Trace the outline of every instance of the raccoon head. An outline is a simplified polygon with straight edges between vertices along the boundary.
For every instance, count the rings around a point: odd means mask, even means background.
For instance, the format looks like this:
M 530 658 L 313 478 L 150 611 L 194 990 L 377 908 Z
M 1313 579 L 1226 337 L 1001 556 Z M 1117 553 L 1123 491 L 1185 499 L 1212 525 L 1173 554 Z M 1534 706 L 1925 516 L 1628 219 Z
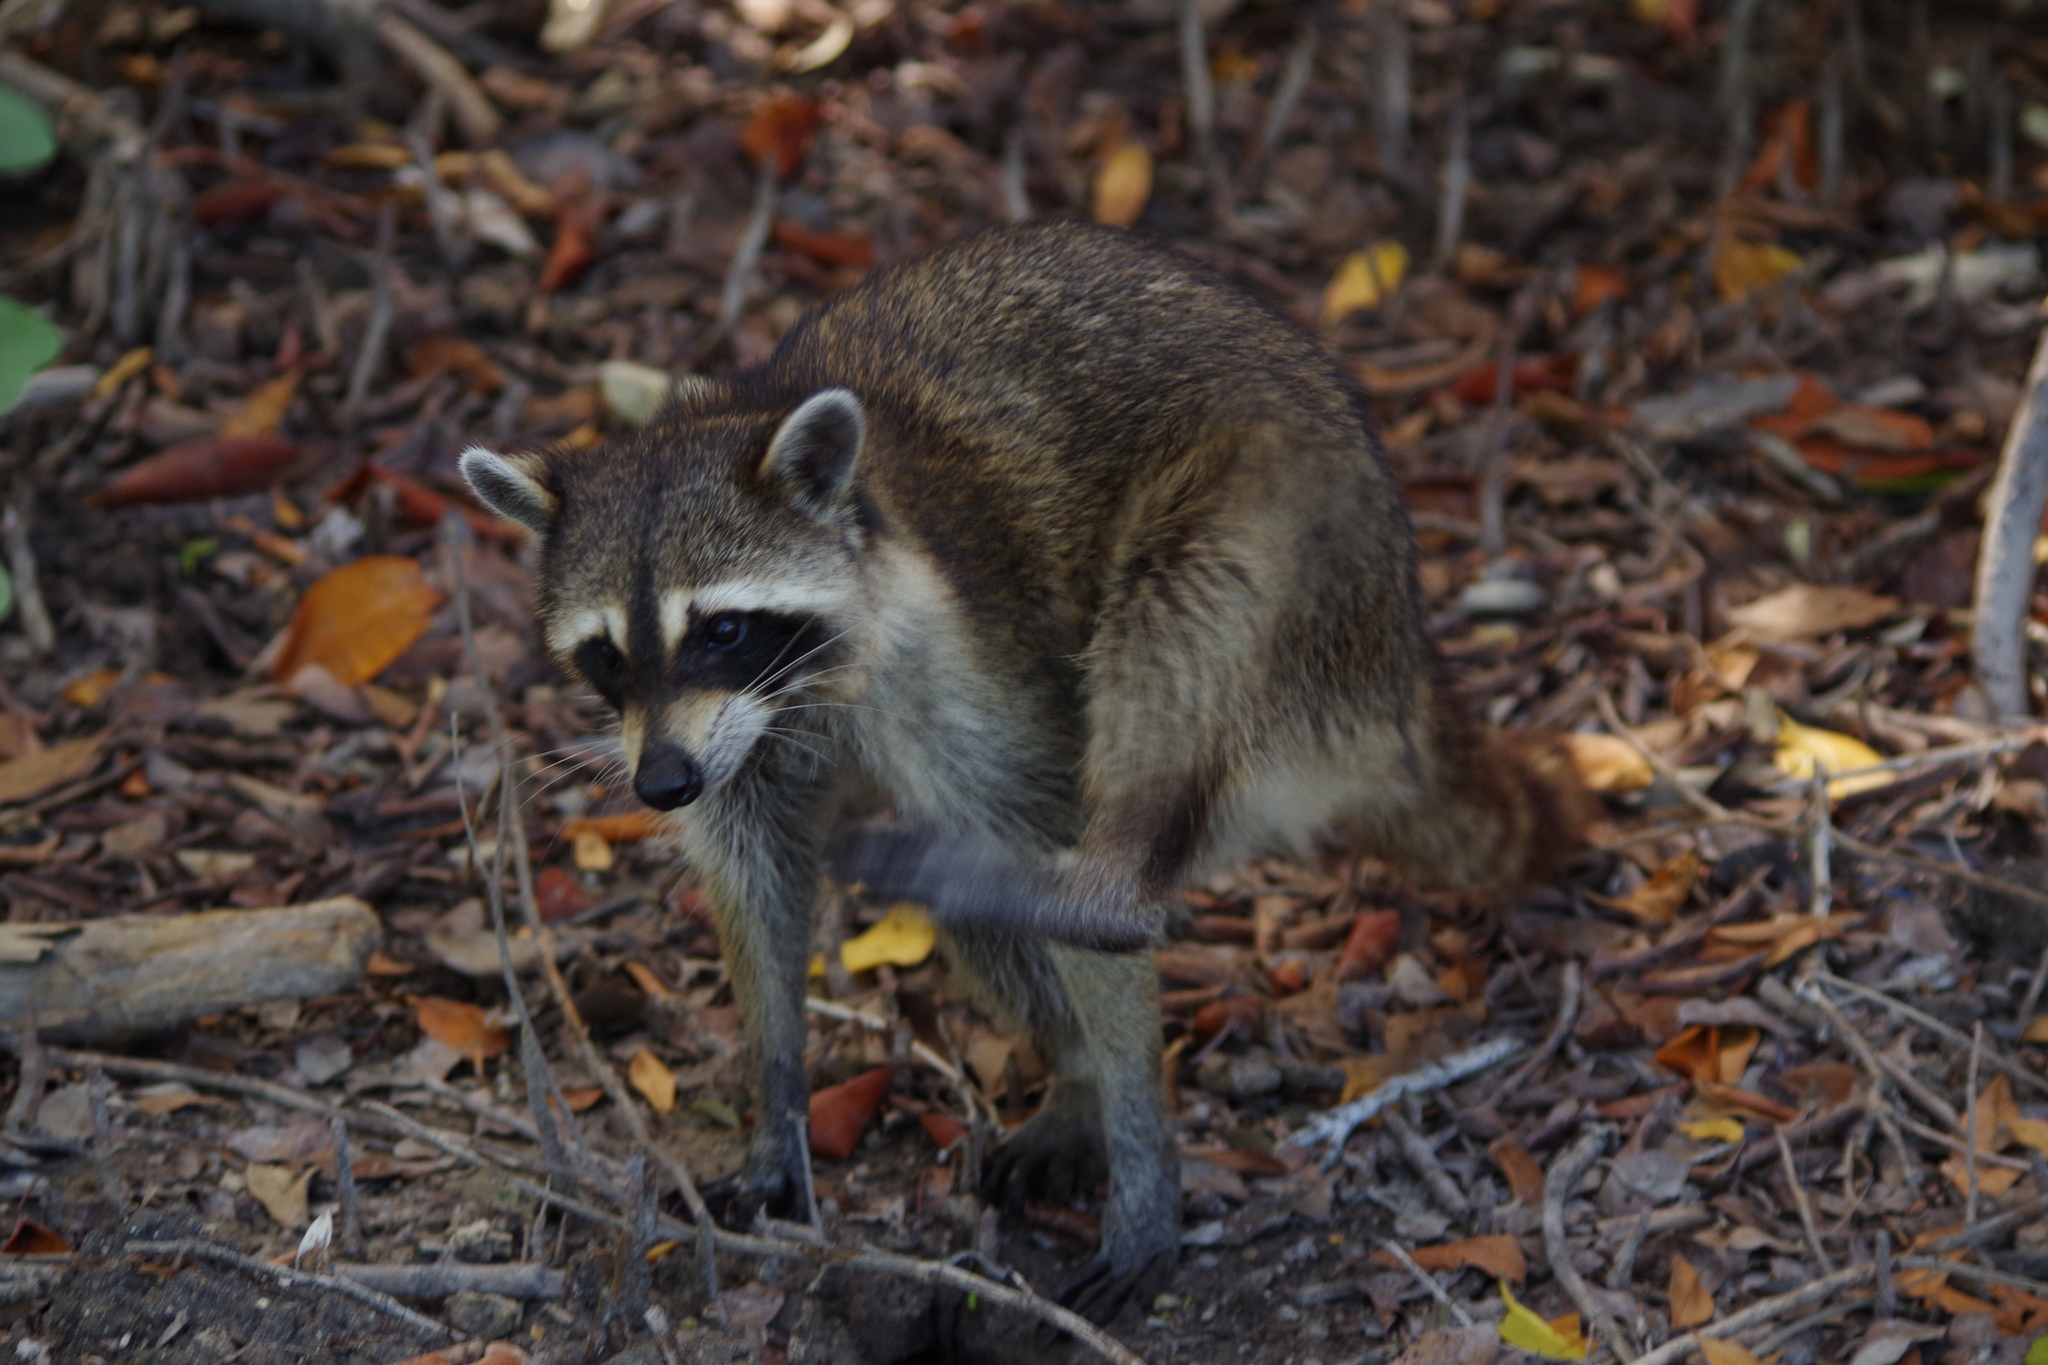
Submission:
M 804 743 L 778 733 L 777 715 L 806 707 L 845 660 L 847 634 L 859 618 L 864 523 L 853 481 L 867 426 L 859 399 L 844 389 L 825 389 L 795 403 L 704 380 L 640 433 L 608 448 L 509 456 L 474 447 L 461 456 L 461 469 L 477 496 L 496 513 L 525 527 L 541 542 L 541 621 L 550 653 L 616 709 L 637 795 L 659 810 L 682 808 L 741 771 L 760 743 Z

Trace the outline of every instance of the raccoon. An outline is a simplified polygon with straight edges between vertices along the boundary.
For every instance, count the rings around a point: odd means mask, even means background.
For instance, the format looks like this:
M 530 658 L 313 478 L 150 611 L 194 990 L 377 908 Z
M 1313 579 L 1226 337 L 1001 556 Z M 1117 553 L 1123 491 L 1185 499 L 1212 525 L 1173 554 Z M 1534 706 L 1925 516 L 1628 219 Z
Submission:
M 689 380 L 646 428 L 604 449 L 461 457 L 477 497 L 539 539 L 541 623 L 551 653 L 614 707 L 639 798 L 667 812 L 707 893 L 756 1070 L 759 1116 L 737 1187 L 745 1202 L 787 1210 L 804 1199 L 804 987 L 814 903 L 828 845 L 869 883 L 926 900 L 946 932 L 950 956 L 1055 1066 L 1041 1111 L 994 1150 L 985 1181 L 993 1198 L 1083 1193 L 1110 1176 L 1098 1257 L 1060 1296 L 1098 1321 L 1170 1275 L 1178 1244 L 1179 1166 L 1164 1109 L 1156 980 L 1149 953 L 1183 882 L 1253 856 L 1368 851 L 1448 887 L 1506 887 L 1570 846 L 1576 796 L 1554 754 L 1489 745 L 1448 698 L 1426 644 L 1410 523 L 1356 385 L 1311 335 L 1206 267 L 1133 234 L 1082 224 L 1040 224 L 989 231 L 873 274 L 801 318 L 766 362 L 727 377 Z M 915 834 L 833 839 L 864 793 L 879 793 Z

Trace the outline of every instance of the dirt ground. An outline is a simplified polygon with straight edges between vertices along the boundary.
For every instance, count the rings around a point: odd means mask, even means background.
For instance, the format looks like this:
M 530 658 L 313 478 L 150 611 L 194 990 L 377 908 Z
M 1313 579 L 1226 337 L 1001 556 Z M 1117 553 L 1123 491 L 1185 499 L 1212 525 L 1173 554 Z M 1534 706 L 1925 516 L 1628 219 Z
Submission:
M 62 347 L 0 424 L 11 614 L 0 626 L 0 896 L 7 930 L 355 899 L 370 918 L 359 956 L 318 990 L 280 987 L 281 957 L 228 963 L 237 991 L 145 1026 L 10 1027 L 0 1174 L 22 1222 L 0 1253 L 0 1349 L 26 1361 L 802 1362 L 1081 1361 L 1109 1356 L 989 1297 L 1007 1283 L 1051 1294 L 1092 1254 L 1099 1193 L 997 1211 L 974 1190 L 981 1155 L 1042 1093 L 1046 1063 L 968 1006 L 918 922 L 830 891 L 818 936 L 810 1079 L 851 1150 L 814 1156 L 819 1228 L 767 1225 L 702 1265 L 670 1159 L 705 1183 L 736 1166 L 751 1119 L 738 1022 L 702 897 L 620 780 L 605 708 L 550 665 L 534 632 L 533 549 L 467 499 L 454 462 L 471 442 L 595 445 L 642 422 L 674 373 L 722 373 L 762 358 L 806 307 L 882 264 L 1005 219 L 1066 214 L 1134 226 L 1214 266 L 1315 330 L 1359 377 L 1409 501 L 1445 675 L 1487 724 L 1562 733 L 1602 812 L 1564 876 L 1505 905 L 1423 897 L 1373 867 L 1248 866 L 1189 892 L 1159 963 L 1185 1199 L 1178 1279 L 1110 1327 L 1145 1362 L 1468 1365 L 1535 1354 L 1792 1365 L 2020 1362 L 2048 1329 L 2047 731 L 1998 705 L 1970 664 L 1986 502 L 2037 344 L 2048 199 L 2048 51 L 2032 6 L 1889 0 L 1204 0 L 802 0 L 386 1 L 0 4 L 0 80 L 56 110 L 55 155 L 0 182 L 0 289 L 57 325 Z M 1501 1039 L 1514 1050 L 1410 1094 L 1333 1144 L 1300 1139 L 1322 1115 Z M 2041 711 L 2048 598 L 2033 595 L 2020 708 Z M 375 1303 L 336 1288 L 337 1263 L 417 1276 Z M 529 1034 L 507 993 L 487 902 L 506 903 Z M 44 950 L 0 939 L 0 974 Z

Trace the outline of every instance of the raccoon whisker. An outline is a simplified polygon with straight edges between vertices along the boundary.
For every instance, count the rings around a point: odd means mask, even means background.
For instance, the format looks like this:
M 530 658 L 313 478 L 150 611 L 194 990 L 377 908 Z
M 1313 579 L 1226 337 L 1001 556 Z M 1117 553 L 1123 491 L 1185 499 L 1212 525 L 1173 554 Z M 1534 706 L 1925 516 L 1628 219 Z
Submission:
M 844 638 L 856 628 L 850 625 L 821 642 L 786 664 L 782 664 L 780 655 L 769 663 L 745 690 L 749 691 L 765 682 L 772 683 L 786 676 L 805 661 Z
M 810 745 L 794 737 L 800 733 L 810 733 L 786 730 L 778 727 L 763 727 L 761 734 L 772 736 L 804 750 L 822 763 L 829 762 L 826 755 Z

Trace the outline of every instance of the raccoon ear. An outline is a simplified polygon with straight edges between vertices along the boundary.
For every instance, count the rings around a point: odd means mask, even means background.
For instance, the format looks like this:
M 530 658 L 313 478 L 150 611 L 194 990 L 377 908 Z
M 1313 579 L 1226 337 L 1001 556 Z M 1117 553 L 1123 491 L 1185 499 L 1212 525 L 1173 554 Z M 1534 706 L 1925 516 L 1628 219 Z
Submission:
M 546 485 L 546 469 L 542 456 L 532 454 L 502 455 L 476 445 L 462 452 L 458 467 L 474 493 L 493 513 L 526 529 L 538 539 L 545 537 L 559 509 L 558 500 Z
M 761 464 L 759 473 L 773 485 L 779 486 L 797 509 L 818 520 L 830 515 L 848 484 L 864 441 L 865 421 L 861 403 L 850 391 L 834 388 L 815 393 L 786 418 L 776 433 Z

